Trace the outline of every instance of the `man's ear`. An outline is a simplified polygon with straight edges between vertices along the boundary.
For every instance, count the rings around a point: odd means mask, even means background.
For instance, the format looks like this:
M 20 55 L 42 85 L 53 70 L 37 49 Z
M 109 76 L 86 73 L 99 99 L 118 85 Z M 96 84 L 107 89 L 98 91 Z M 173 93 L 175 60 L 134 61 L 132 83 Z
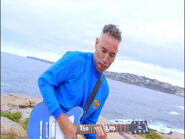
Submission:
M 97 36 L 95 43 L 95 48 L 96 48 L 99 42 L 99 38 Z

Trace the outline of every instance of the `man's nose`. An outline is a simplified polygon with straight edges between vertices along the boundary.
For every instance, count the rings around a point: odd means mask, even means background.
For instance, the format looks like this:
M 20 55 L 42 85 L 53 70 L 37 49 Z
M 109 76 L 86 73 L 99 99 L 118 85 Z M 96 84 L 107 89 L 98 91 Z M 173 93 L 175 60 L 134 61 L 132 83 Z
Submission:
M 109 55 L 107 54 L 105 54 L 103 58 L 104 65 L 105 63 L 106 65 L 109 61 Z

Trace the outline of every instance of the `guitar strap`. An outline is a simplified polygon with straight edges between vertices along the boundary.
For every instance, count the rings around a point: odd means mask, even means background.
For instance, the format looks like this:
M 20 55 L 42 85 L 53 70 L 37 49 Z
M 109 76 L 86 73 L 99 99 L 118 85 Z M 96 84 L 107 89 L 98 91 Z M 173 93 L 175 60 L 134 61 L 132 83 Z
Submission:
M 86 106 L 84 112 L 84 117 L 86 115 L 89 108 L 91 104 L 94 99 L 99 88 L 102 81 L 103 75 L 102 73 L 101 75 L 97 81 L 94 87 L 88 100 L 86 104 Z

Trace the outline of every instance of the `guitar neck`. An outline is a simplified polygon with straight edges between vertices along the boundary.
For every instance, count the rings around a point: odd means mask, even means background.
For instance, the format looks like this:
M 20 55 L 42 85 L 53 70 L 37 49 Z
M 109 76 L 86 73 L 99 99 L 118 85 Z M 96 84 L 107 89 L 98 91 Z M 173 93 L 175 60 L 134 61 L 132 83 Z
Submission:
M 107 133 L 114 132 L 129 132 L 129 124 L 104 124 L 105 128 Z M 77 134 L 87 134 L 96 133 L 96 128 L 98 127 L 102 127 L 102 125 L 98 124 L 100 125 L 96 124 L 98 125 L 90 125 L 85 124 L 81 125 L 77 125 Z

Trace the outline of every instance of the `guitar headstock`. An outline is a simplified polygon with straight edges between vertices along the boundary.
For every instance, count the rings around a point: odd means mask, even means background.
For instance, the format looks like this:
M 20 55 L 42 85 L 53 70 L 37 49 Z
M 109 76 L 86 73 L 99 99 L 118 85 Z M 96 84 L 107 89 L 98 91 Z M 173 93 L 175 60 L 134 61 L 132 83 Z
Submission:
M 131 121 L 133 122 L 129 125 L 130 131 L 134 134 L 149 134 L 150 131 L 147 124 L 147 121 Z

